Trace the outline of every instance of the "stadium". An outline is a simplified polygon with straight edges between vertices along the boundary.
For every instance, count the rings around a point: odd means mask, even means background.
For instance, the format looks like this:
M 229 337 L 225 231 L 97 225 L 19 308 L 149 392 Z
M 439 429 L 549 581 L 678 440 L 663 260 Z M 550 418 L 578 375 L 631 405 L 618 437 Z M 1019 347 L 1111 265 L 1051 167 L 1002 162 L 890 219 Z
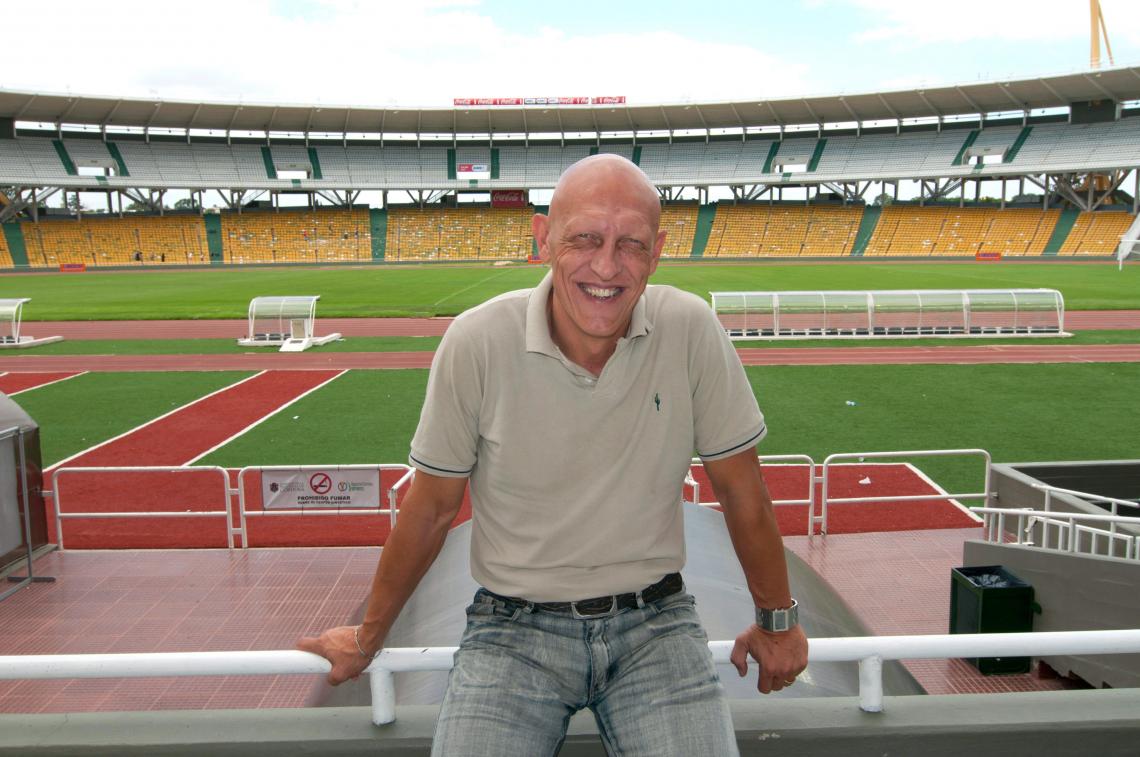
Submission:
M 544 274 L 530 226 L 564 169 L 590 154 L 617 153 L 641 167 L 659 191 L 667 248 L 650 284 L 671 284 L 706 299 L 732 338 L 772 430 L 760 453 L 816 655 L 799 687 L 759 701 L 754 678 L 727 682 L 741 754 L 940 754 L 1133 753 L 1138 733 L 1140 610 L 1132 591 L 1140 558 L 1135 398 L 1140 358 L 1140 67 L 1119 66 L 1060 75 L 828 96 L 642 105 L 617 97 L 457 98 L 450 108 L 346 107 L 109 97 L 0 89 L 0 382 L 4 456 L 0 564 L 12 585 L 0 601 L 0 751 L 6 754 L 427 753 L 452 650 L 463 627 L 452 611 L 475 586 L 467 571 L 468 505 L 368 680 L 331 693 L 319 684 L 323 667 L 292 647 L 297 638 L 359 616 L 380 548 L 397 519 L 412 469 L 406 464 L 434 351 L 454 316 L 500 293 L 535 286 Z M 687 574 L 721 663 L 739 623 L 739 575 L 708 478 L 696 461 L 685 488 Z M 1029 626 L 969 627 L 967 571 L 1000 564 L 1031 584 Z M 603 754 L 591 720 L 577 716 L 561 754 Z

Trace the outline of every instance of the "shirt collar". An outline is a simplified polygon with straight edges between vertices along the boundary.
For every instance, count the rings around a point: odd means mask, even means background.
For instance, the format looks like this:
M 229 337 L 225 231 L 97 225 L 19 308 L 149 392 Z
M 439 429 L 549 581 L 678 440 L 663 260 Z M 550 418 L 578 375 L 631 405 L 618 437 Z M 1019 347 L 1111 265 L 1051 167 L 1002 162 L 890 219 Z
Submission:
M 562 354 L 553 341 L 550 331 L 547 313 L 547 305 L 553 289 L 553 271 L 548 271 L 544 278 L 531 292 L 528 298 L 526 313 L 526 351 L 535 352 L 559 358 Z M 631 316 L 631 322 L 625 337 L 629 339 L 648 335 L 654 328 L 646 313 L 646 298 L 644 292 L 636 304 Z

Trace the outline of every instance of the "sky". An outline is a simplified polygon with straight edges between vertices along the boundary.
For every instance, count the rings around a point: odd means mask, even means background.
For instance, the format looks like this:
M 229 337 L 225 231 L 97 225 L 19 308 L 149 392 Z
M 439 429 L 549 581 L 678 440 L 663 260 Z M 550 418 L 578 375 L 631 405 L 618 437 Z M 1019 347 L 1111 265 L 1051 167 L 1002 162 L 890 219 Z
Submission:
M 713 2 L 585 0 L 546 4 L 528 0 L 237 0 L 198 0 L 192 4 L 131 0 L 98 3 L 58 0 L 52 3 L 21 2 L 8 11 L 0 89 L 204 101 L 380 106 L 449 106 L 456 97 L 625 96 L 630 103 L 674 103 L 852 93 L 1066 73 L 1089 68 L 1089 3 L 1085 0 L 768 0 Z M 1134 0 L 1101 0 L 1116 65 L 1140 65 L 1140 4 Z

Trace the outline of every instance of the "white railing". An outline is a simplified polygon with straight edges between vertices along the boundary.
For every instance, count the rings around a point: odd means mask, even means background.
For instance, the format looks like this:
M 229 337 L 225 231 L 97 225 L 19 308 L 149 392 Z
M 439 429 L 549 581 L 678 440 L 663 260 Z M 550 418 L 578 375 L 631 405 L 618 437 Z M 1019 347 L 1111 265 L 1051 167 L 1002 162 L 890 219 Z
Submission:
M 987 451 L 980 449 L 954 449 L 952 450 L 924 450 L 885 452 L 839 453 L 829 455 L 822 464 L 820 511 L 818 517 L 809 511 L 808 534 L 814 536 L 814 528 L 818 523 L 821 534 L 827 534 L 828 503 L 888 502 L 897 501 L 922 501 L 927 500 L 944 501 L 968 499 L 981 499 L 983 504 L 988 503 L 991 487 L 991 457 Z M 984 463 L 984 480 L 982 492 L 948 494 L 912 495 L 853 497 L 829 497 L 830 468 L 842 460 L 853 460 L 857 461 L 891 459 L 918 457 L 940 457 L 943 456 L 980 456 Z
M 767 455 L 759 456 L 761 465 L 802 466 L 807 467 L 807 499 L 773 499 L 772 504 L 776 506 L 795 505 L 807 505 L 809 522 L 808 533 L 811 534 L 811 521 L 815 508 L 816 499 L 815 495 L 817 479 L 815 472 L 817 465 L 812 457 L 802 454 L 789 454 L 785 455 Z M 683 491 L 683 502 L 706 507 L 714 507 L 719 506 L 720 502 L 714 501 L 702 502 L 700 498 L 700 483 L 692 476 L 692 467 L 699 465 L 703 467 L 703 461 L 699 458 L 693 458 L 692 463 L 683 483 L 683 487 L 688 487 L 692 493 L 692 499 L 686 499 Z
M 1140 560 L 1140 534 L 1117 533 L 1116 525 L 1127 525 L 1140 528 L 1140 518 L 1116 515 L 1039 510 L 1031 508 L 987 508 L 975 508 L 975 512 L 982 515 L 985 540 L 994 543 L 1005 543 L 1006 518 L 1017 518 L 1016 528 L 1011 530 L 1015 537 L 1014 544 L 1035 547 L 1046 550 L 1098 556 L 1116 556 L 1112 545 L 1120 545 L 1123 559 Z M 1109 524 L 1108 529 L 1082 525 L 1086 523 Z M 1041 533 L 1040 543 L 1033 539 L 1033 532 L 1039 526 Z M 1099 548 L 1102 538 L 1109 548 L 1102 552 Z M 1087 536 L 1087 548 L 1083 547 L 1082 536 Z
M 239 515 L 243 533 L 247 533 L 246 526 L 248 517 L 277 516 L 345 515 L 388 514 L 390 527 L 395 528 L 398 515 L 398 491 L 414 477 L 414 469 L 404 464 L 348 464 L 343 465 L 247 466 L 239 471 L 237 481 L 237 493 L 239 501 Z M 381 472 L 387 470 L 403 471 L 403 475 L 387 492 L 388 507 L 352 508 L 295 508 L 250 510 L 246 505 L 245 487 L 246 475 L 252 472 L 270 472 L 367 471 L 373 470 Z M 248 547 L 248 537 L 243 542 L 243 547 Z
M 1044 511 L 1052 511 L 1052 500 L 1054 494 L 1062 494 L 1076 497 L 1092 504 L 1101 502 L 1109 504 L 1109 514 L 1113 516 L 1119 516 L 1119 507 L 1140 508 L 1140 503 L 1128 500 L 1104 496 L 1043 484 L 1032 484 L 1032 487 L 1044 492 Z M 1110 530 L 1115 533 L 1117 523 L 1113 522 L 1110 526 Z
M 235 537 L 240 537 L 240 546 L 244 549 L 251 546 L 247 526 L 248 517 L 269 516 L 387 514 L 392 528 L 397 522 L 399 491 L 414 478 L 414 469 L 405 464 L 363 464 L 356 465 L 248 466 L 237 471 L 236 488 L 230 486 L 229 472 L 220 466 L 124 466 L 60 467 L 53 472 L 51 489 L 41 492 L 46 497 L 51 497 L 56 518 L 58 550 L 64 551 L 64 521 L 75 519 L 180 518 L 224 517 L 226 521 L 226 547 L 235 549 Z M 216 510 L 142 510 L 120 511 L 66 510 L 61 485 L 65 477 L 80 474 L 113 475 L 136 473 L 145 474 L 202 475 L 215 472 L 222 482 L 217 497 L 224 507 Z M 392 470 L 404 473 L 387 491 L 387 507 L 355 508 L 304 508 L 269 510 L 247 509 L 245 492 L 246 474 L 250 472 L 275 471 L 343 471 L 348 470 Z M 238 503 L 236 526 L 234 515 L 234 498 Z
M 826 638 L 811 639 L 808 662 L 859 662 L 859 707 L 866 712 L 883 711 L 882 663 L 888 660 L 1096 654 L 1140 653 L 1140 629 L 1022 633 Z M 302 674 L 327 674 L 331 665 L 322 657 L 301 651 L 239 651 L 219 652 L 0 656 L 0 680 L 223 676 Z M 378 725 L 394 722 L 396 714 L 393 672 L 450 670 L 456 647 L 385 649 L 367 670 L 372 698 L 372 721 Z M 734 641 L 713 641 L 708 644 L 715 663 L 727 666 Z
M 224 517 L 226 521 L 227 548 L 234 549 L 234 535 L 241 535 L 243 545 L 246 538 L 242 529 L 234 529 L 233 522 L 231 492 L 227 470 L 217 466 L 128 466 L 124 467 L 58 467 L 52 475 L 52 489 L 42 494 L 52 496 L 56 521 L 57 548 L 64 552 L 64 534 L 63 521 L 70 519 L 144 518 L 185 518 Z M 66 474 L 135 473 L 169 474 L 174 475 L 195 474 L 199 475 L 213 471 L 220 475 L 222 483 L 221 491 L 224 508 L 220 510 L 138 511 L 83 511 L 63 512 L 61 505 L 61 480 Z

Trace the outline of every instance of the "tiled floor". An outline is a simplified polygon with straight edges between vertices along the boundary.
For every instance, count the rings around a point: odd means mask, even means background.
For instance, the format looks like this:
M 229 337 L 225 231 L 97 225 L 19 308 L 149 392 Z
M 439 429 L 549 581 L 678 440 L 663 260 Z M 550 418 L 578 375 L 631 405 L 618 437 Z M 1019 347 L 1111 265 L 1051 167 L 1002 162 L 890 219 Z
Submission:
M 297 638 L 348 621 L 367 592 L 379 550 L 360 548 L 322 548 L 237 551 L 211 550 L 53 552 L 36 560 L 36 574 L 56 577 L 56 582 L 32 584 L 0 603 L 0 655 L 142 652 L 263 650 L 290 649 Z M 233 677 L 55 681 L 0 681 L 0 712 L 40 712 L 302 706 L 315 680 L 310 676 Z
M 814 536 L 784 537 L 784 543 L 827 581 L 875 635 L 945 634 L 949 630 L 950 569 L 962 565 L 963 542 L 981 537 L 981 528 L 970 528 Z M 1035 674 L 984 676 L 963 660 L 908 660 L 903 663 L 929 694 L 1034 691 L 1073 688 L 1068 679 L 1041 677 Z
M 0 655 L 173 651 L 290 649 L 297 638 L 349 620 L 368 589 L 379 550 L 360 548 L 295 548 L 227 552 L 222 550 L 53 552 L 36 560 L 36 574 L 57 577 L 56 583 L 31 585 L 0 603 Z M 784 542 L 830 583 L 875 634 L 945 633 L 948 625 L 949 568 L 960 564 L 963 540 L 979 535 L 976 529 L 786 537 Z M 314 682 L 312 676 L 266 676 L 60 681 L 0 681 L 0 712 L 69 712 L 105 710 L 287 707 L 303 705 Z M 1068 682 L 1029 675 L 985 677 L 961 661 L 925 660 L 906 663 L 913 674 L 930 693 L 1022 691 L 1063 688 Z

